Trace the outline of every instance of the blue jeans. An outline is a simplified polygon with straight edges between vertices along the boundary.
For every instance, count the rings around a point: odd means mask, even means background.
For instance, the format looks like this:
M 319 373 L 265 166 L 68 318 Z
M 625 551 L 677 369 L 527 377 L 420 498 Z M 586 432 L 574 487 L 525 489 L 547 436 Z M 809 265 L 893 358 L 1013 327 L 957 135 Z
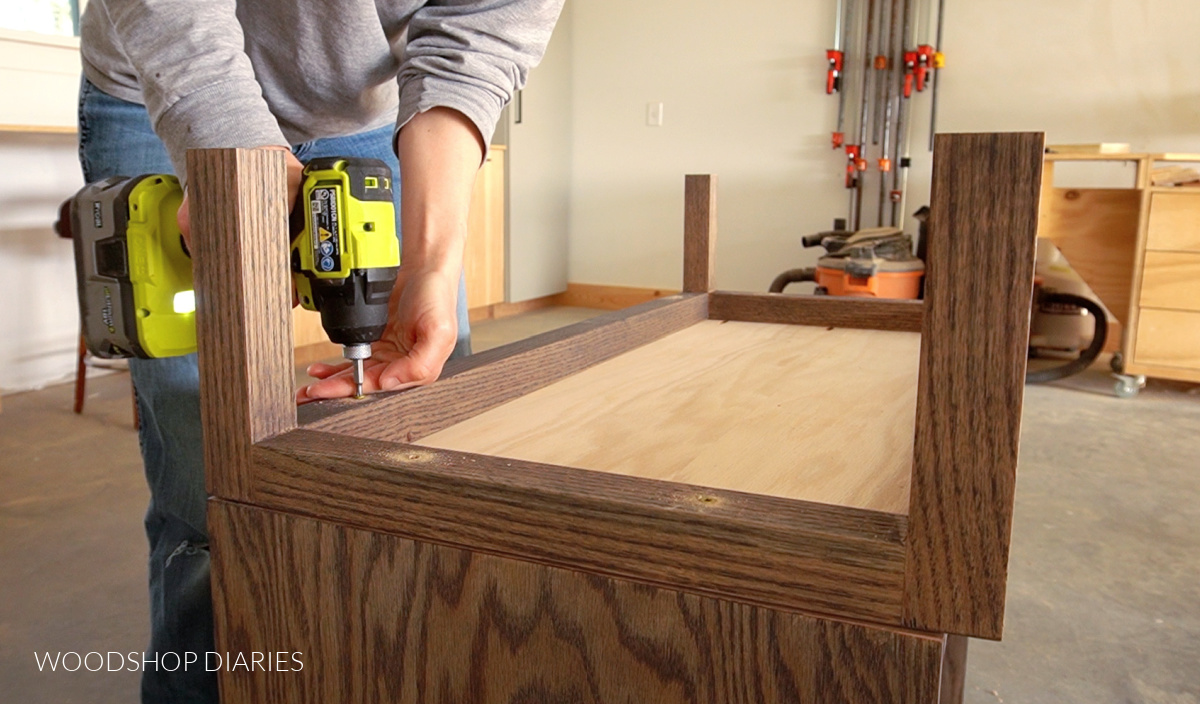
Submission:
M 165 653 L 197 653 L 200 666 L 173 672 L 159 671 L 151 664 L 142 675 L 142 700 L 144 704 L 217 703 L 216 674 L 204 671 L 205 652 L 215 651 L 209 572 L 210 566 L 205 516 L 206 501 L 199 402 L 199 382 L 195 355 L 153 360 L 129 360 L 140 417 L 139 437 L 151 498 L 144 522 L 150 548 L 149 571 L 151 637 L 146 659 Z M 153 131 L 145 107 L 104 94 L 85 78 L 81 83 L 79 107 L 79 155 L 85 181 L 94 182 L 115 175 L 131 176 L 149 173 L 174 173 L 166 150 Z M 354 156 L 379 158 L 389 164 L 399 185 L 399 166 L 392 148 L 393 127 L 387 127 L 351 136 L 320 139 L 293 146 L 293 151 L 301 162 L 324 156 Z M 460 283 L 458 307 L 459 339 L 453 357 L 470 354 L 465 282 Z M 400 188 L 396 187 L 398 230 Z

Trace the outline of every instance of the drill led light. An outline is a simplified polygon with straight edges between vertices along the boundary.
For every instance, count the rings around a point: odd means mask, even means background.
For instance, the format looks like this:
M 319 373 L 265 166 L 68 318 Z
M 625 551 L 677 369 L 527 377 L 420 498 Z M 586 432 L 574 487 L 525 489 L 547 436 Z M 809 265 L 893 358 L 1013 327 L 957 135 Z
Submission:
M 173 309 L 176 314 L 182 314 L 193 313 L 195 310 L 195 299 L 194 290 L 187 290 L 178 292 L 174 295 L 173 304 Z

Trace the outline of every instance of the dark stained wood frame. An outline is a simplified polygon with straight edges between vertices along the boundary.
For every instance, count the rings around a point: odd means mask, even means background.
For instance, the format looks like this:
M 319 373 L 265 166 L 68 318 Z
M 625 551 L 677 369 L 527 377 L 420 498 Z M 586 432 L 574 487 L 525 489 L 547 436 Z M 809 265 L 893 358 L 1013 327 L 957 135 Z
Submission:
M 925 303 L 712 291 L 716 179 L 690 175 L 686 182 L 685 292 L 448 364 L 434 385 L 359 401 L 334 401 L 293 409 L 281 155 L 277 151 L 210 150 L 190 153 L 189 172 L 197 261 L 199 344 L 209 492 L 216 498 L 211 519 L 224 522 L 237 504 L 471 552 L 761 607 L 886 627 L 998 639 L 1002 632 L 1007 560 L 1017 453 L 1043 144 L 1041 134 L 940 135 L 937 142 Z M 411 442 L 617 355 L 708 318 L 920 332 L 922 339 L 910 505 L 908 516 L 782 499 L 422 447 Z M 956 661 L 965 653 L 965 638 L 953 641 Z

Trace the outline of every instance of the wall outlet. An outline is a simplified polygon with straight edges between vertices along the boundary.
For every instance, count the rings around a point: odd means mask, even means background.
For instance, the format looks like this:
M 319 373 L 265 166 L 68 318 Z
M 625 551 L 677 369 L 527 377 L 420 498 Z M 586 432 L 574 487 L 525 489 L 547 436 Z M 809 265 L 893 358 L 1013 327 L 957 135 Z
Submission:
M 647 103 L 646 116 L 646 122 L 647 126 L 663 126 L 663 102 L 651 102 Z

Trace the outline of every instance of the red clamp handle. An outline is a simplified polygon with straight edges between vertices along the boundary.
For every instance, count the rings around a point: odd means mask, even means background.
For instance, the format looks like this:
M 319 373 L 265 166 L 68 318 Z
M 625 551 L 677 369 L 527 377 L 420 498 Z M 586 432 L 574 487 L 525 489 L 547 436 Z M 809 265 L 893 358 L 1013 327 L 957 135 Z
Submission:
M 916 68 L 918 60 L 918 53 L 915 51 L 904 51 L 905 73 L 903 87 L 903 98 L 910 98 L 912 94 L 914 83 L 914 72 Z
M 861 145 L 844 145 L 847 158 L 845 188 L 854 188 L 856 185 L 856 172 L 861 169 L 858 168 L 859 162 L 864 162 L 860 155 Z
M 826 93 L 831 94 L 840 90 L 840 78 L 842 74 L 844 62 L 844 52 L 837 50 L 831 49 L 826 51 L 829 64 L 826 81 Z
M 833 132 L 832 135 L 832 148 L 836 150 L 842 147 L 844 143 L 844 133 L 840 132 Z
M 919 92 L 924 91 L 927 84 L 927 80 L 933 59 L 934 51 L 932 45 L 920 45 L 917 50 L 917 62 L 915 70 L 916 84 L 916 90 Z

